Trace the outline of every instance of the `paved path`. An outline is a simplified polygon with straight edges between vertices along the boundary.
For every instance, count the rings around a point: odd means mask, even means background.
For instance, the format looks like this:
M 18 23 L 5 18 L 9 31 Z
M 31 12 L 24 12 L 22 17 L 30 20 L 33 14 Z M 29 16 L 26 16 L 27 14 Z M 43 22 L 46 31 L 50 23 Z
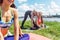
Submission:
M 43 36 L 32 33 L 29 33 L 30 37 L 30 40 L 52 40 L 48 38 Z

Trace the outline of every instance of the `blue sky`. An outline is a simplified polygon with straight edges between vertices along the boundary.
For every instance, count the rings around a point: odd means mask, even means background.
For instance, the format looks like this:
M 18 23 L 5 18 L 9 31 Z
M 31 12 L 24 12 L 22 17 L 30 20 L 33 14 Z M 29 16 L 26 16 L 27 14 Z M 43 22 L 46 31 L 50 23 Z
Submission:
M 42 13 L 42 15 L 50 15 L 48 14 L 52 15 L 56 15 L 56 12 L 59 16 L 60 14 L 60 0 L 15 0 L 15 2 L 14 2 L 19 12 L 19 16 L 23 16 L 26 11 L 29 10 L 34 10 L 34 9 L 39 12 L 41 11 Z

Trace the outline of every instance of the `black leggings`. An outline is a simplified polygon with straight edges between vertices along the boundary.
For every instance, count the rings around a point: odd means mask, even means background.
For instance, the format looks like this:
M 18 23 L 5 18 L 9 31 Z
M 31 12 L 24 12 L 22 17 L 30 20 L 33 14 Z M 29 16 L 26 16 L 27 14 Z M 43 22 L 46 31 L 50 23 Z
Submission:
M 34 20 L 33 22 L 33 26 L 34 24 L 33 28 L 34 27 L 37 29 L 40 27 L 34 23 Z
M 24 24 L 28 16 L 31 18 L 31 12 L 33 11 L 26 11 L 25 16 L 24 14 L 24 19 L 23 19 L 21 27 L 23 27 Z
M 24 16 L 24 21 L 23 19 L 21 27 L 23 27 L 24 24 L 28 16 L 29 16 L 31 20 L 31 12 L 33 11 L 26 11 L 25 15 Z M 34 26 L 33 27 L 39 28 L 38 27 L 34 22 L 33 20 L 33 24 Z

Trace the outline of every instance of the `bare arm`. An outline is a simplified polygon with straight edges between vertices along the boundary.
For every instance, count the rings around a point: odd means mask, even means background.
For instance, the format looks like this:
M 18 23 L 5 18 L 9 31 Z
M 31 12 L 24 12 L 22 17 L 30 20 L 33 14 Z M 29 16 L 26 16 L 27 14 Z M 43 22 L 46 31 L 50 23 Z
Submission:
M 1 32 L 1 26 L 0 28 L 0 40 L 4 40 L 4 38 Z
M 43 17 L 42 16 L 42 12 L 40 13 L 41 15 L 41 20 L 42 22 L 40 23 L 44 24 Z
M 17 13 L 19 12 L 15 11 L 14 12 L 14 40 L 18 40 L 19 38 L 19 26 L 18 15 Z M 21 30 L 20 29 L 20 31 L 21 31 Z
M 42 14 L 43 13 L 39 12 L 37 14 L 37 25 L 40 26 L 44 23 L 43 22 Z
M 39 15 L 41 19 L 41 23 L 44 24 L 43 21 L 42 12 L 40 12 Z
M 44 29 L 44 22 L 43 21 L 42 12 L 40 12 L 41 20 L 41 25 Z

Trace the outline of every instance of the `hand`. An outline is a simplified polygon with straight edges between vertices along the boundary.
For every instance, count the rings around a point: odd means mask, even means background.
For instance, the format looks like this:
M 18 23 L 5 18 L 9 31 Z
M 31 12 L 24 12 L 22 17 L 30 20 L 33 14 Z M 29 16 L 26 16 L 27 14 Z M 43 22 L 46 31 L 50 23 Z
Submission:
M 42 29 L 46 28 L 45 27 L 44 23 L 43 25 L 42 23 Z
M 19 34 L 22 38 L 23 34 L 23 33 L 19 31 Z

